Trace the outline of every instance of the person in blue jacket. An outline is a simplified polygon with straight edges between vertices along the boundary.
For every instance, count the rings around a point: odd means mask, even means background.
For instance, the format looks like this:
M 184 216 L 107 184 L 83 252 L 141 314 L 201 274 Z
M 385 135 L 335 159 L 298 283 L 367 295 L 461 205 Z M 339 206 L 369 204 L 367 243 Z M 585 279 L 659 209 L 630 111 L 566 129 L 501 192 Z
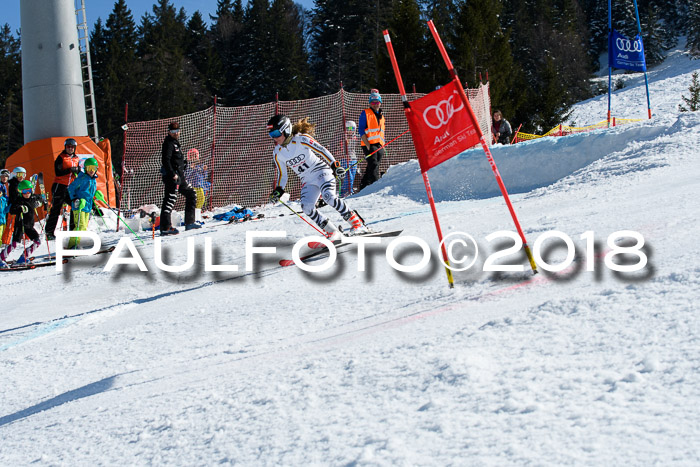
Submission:
M 89 218 L 91 212 L 93 208 L 93 200 L 95 196 L 98 165 L 97 159 L 89 158 L 84 162 L 84 171 L 79 173 L 77 177 L 68 187 L 68 193 L 71 201 L 71 205 L 74 227 L 78 231 L 86 231 L 88 226 Z M 80 241 L 80 237 L 71 237 L 68 244 L 68 249 L 73 249 L 78 248 Z

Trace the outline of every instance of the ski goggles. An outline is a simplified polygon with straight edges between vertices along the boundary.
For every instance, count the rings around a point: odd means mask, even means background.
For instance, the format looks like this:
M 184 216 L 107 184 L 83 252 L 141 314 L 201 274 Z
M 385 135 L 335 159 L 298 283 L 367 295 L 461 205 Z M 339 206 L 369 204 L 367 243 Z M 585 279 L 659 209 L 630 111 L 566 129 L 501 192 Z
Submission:
M 24 194 L 31 194 L 33 193 L 33 189 L 29 188 L 27 189 L 25 189 L 21 190 L 21 193 Z
M 279 131 L 281 130 L 274 130 L 268 133 L 271 138 L 277 138 L 283 135 L 282 134 L 282 133 Z
M 175 130 L 170 130 L 168 131 L 172 134 L 179 134 L 180 132 L 180 130 L 179 129 L 173 129 Z

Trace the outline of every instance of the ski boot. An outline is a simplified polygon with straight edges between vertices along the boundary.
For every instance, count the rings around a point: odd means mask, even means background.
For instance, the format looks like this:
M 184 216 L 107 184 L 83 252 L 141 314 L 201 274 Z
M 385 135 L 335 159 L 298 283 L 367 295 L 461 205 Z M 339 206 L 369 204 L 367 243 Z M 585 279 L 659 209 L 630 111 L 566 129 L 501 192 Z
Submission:
M 347 233 L 349 236 L 365 234 L 371 232 L 364 224 L 363 220 L 356 211 L 350 211 L 342 217 L 351 225 L 351 229 Z

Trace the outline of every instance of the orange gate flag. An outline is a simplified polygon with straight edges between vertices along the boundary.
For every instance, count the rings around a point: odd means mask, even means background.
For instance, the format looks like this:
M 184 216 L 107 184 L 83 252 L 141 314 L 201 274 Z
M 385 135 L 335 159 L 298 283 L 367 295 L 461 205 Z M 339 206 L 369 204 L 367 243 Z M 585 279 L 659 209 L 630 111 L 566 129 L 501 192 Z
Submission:
M 411 111 L 406 114 L 422 172 L 426 172 L 431 168 L 472 147 L 479 143 L 479 136 L 476 127 L 478 123 L 473 120 L 460 97 L 458 85 L 455 80 L 421 98 L 410 102 Z

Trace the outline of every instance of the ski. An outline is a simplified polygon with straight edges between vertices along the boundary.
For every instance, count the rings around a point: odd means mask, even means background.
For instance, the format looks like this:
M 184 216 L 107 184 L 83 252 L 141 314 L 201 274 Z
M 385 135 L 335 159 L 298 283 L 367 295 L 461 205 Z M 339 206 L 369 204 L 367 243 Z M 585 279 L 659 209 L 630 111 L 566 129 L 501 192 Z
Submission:
M 51 266 L 56 264 L 56 260 L 47 261 L 36 263 L 24 264 L 18 265 L 14 264 L 7 268 L 0 268 L 0 271 L 15 271 L 30 270 L 43 267 Z M 65 262 L 68 260 L 64 260 L 64 264 Z
M 63 258 L 64 260 L 68 260 L 77 258 L 82 257 L 86 257 L 103 254 L 108 253 L 114 251 L 116 247 L 115 246 L 111 246 L 109 247 L 101 250 L 97 252 L 92 255 L 86 256 L 80 255 L 76 255 L 64 256 Z
M 245 217 L 241 218 L 232 217 L 226 224 L 227 225 L 241 223 L 251 221 L 258 221 L 262 220 L 265 216 L 264 214 L 258 214 L 254 217 L 251 215 L 246 215 Z
M 400 235 L 404 230 L 395 230 L 397 231 L 383 232 L 375 232 L 357 235 L 357 236 L 370 237 L 395 237 Z M 305 255 L 300 257 L 300 261 L 304 262 L 307 260 L 325 253 L 329 250 L 324 244 L 323 247 L 315 249 Z M 336 249 L 346 246 L 352 245 L 354 243 L 344 243 L 342 239 L 332 242 Z M 280 260 L 279 264 L 284 267 L 294 265 L 294 261 L 290 258 L 285 260 Z
M 310 259 L 328 252 L 330 249 L 323 247 L 325 248 L 320 248 L 313 251 L 299 258 L 301 262 L 305 262 Z M 279 261 L 280 266 L 285 267 L 294 265 L 295 263 L 293 259 L 285 259 Z M 349 242 L 344 244 L 340 244 L 336 246 L 336 250 L 342 247 L 351 245 Z
M 399 230 L 395 231 L 384 232 L 380 231 L 374 231 L 353 235 L 345 235 L 348 237 L 395 237 L 401 234 L 404 230 Z M 320 242 L 309 242 L 308 244 L 309 248 L 314 249 L 323 248 L 326 246 Z M 342 239 L 333 241 L 333 244 L 336 245 L 342 243 Z

